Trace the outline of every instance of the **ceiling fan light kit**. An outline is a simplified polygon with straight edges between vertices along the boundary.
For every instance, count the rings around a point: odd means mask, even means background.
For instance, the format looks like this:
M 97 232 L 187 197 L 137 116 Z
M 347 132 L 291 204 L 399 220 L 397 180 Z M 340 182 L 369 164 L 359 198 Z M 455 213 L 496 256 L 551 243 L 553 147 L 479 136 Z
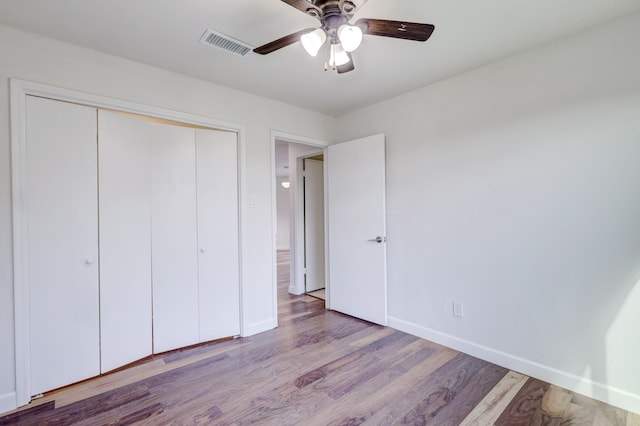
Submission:
M 322 28 L 319 28 L 314 30 L 309 33 L 303 34 L 300 38 L 304 48 L 308 54 L 313 57 L 317 56 L 320 49 L 324 44 L 326 40 L 326 34 Z
M 347 24 L 342 24 L 338 29 L 337 34 L 340 41 L 344 50 L 348 52 L 352 52 L 356 50 L 360 45 L 362 41 L 363 35 L 362 31 L 359 27 Z
M 434 26 L 429 24 L 373 19 L 360 19 L 353 24 L 349 23 L 355 12 L 368 0 L 281 0 L 285 3 L 321 21 L 321 28 L 302 30 L 266 44 L 254 49 L 255 54 L 268 54 L 294 43 L 300 40 L 309 55 L 315 57 L 323 45 L 329 40 L 329 64 L 325 63 L 325 70 L 330 66 L 340 74 L 354 70 L 353 59 L 351 55 L 360 45 L 364 34 L 424 42 L 430 37 L 434 30 Z
M 344 65 L 350 62 L 350 59 L 347 53 L 341 44 L 337 43 L 338 44 L 332 44 L 330 48 L 330 57 L 329 64 L 334 68 L 338 66 Z

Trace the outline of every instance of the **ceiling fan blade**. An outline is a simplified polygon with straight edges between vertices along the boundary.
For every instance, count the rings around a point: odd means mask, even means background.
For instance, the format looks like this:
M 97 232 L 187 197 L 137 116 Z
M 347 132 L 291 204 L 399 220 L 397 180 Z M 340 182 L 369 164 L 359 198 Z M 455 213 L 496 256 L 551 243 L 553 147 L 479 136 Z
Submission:
M 313 28 L 309 29 L 306 29 L 293 33 L 271 42 L 259 47 L 255 48 L 253 51 L 258 54 L 265 55 L 273 52 L 296 42 L 300 41 L 300 37 L 304 34 L 310 32 L 314 30 Z
M 350 60 L 349 62 L 343 65 L 337 66 L 336 69 L 337 73 L 340 74 L 348 72 L 353 71 L 355 68 L 352 56 L 350 52 L 346 52 Z
M 371 19 L 364 18 L 357 21 L 354 25 L 361 27 L 364 33 L 372 35 L 404 39 L 425 42 L 431 35 L 436 27 L 430 24 L 414 23 L 398 21 Z
M 301 11 L 306 14 L 320 18 L 321 14 L 321 10 L 309 1 L 305 0 L 281 0 L 285 3 Z

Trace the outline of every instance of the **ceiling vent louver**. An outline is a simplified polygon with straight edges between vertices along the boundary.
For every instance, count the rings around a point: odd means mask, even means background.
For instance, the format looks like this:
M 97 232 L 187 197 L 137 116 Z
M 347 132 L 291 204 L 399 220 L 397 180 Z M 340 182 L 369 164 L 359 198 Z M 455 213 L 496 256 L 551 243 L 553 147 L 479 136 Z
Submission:
M 245 56 L 252 51 L 252 46 L 228 36 L 210 29 L 207 29 L 200 38 L 200 43 L 216 47 L 241 56 Z

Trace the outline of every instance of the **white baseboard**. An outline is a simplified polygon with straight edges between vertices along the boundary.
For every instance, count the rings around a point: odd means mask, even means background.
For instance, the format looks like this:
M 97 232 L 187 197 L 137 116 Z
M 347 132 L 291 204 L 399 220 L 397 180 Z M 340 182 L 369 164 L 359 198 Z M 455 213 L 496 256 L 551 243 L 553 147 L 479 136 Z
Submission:
M 582 377 L 503 352 L 466 340 L 390 316 L 388 316 L 388 325 L 393 328 L 434 342 L 520 373 L 536 378 L 617 407 L 640 414 L 640 396 L 608 385 L 593 381 L 588 378 Z
M 15 392 L 11 392 L 1 395 L 0 396 L 0 414 L 13 410 L 17 408 L 17 401 Z
M 243 329 L 242 337 L 246 337 L 276 328 L 277 326 L 277 321 L 273 318 L 255 323 L 246 325 Z
M 304 294 L 304 289 L 299 289 L 295 286 L 294 285 L 290 285 L 287 292 L 293 295 L 300 295 Z
M 290 250 L 290 248 L 287 244 L 286 246 L 278 246 L 277 245 L 276 250 L 288 250 L 286 251 Z

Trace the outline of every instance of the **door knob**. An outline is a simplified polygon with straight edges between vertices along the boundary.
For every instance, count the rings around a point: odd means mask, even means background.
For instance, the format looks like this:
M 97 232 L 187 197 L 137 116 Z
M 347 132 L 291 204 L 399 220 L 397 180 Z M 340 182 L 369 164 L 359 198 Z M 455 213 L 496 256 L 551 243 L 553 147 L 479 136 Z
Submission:
M 205 248 L 201 248 L 200 251 L 201 253 L 205 253 L 206 251 L 206 249 Z
M 374 242 L 379 243 L 379 244 L 386 240 L 387 239 L 380 236 L 378 236 L 374 239 L 370 239 L 367 241 Z
M 86 265 L 90 265 L 93 264 L 94 260 L 91 258 L 87 258 L 86 260 L 85 258 L 85 263 Z

